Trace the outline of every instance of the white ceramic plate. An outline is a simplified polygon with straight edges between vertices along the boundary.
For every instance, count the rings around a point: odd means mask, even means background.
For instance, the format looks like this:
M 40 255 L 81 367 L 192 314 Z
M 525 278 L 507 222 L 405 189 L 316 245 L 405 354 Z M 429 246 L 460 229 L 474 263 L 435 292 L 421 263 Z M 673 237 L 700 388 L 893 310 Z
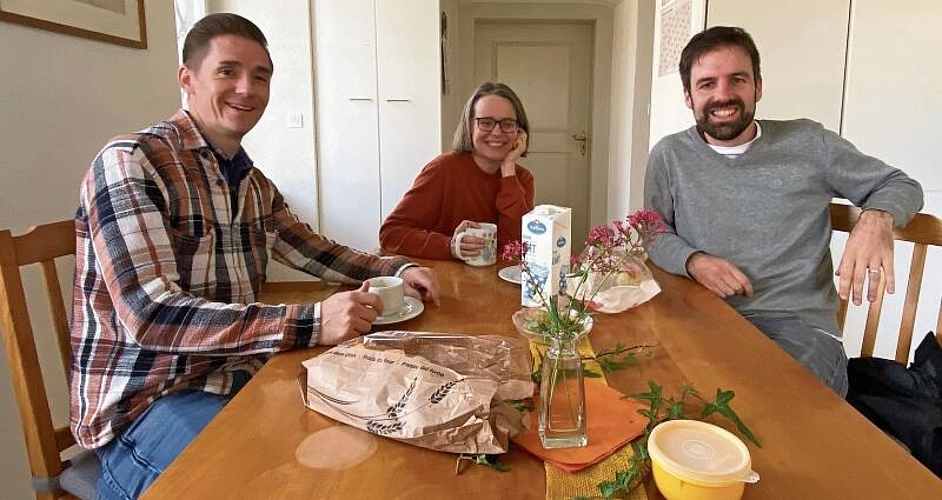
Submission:
M 513 265 L 500 269 L 498 273 L 499 277 L 504 280 L 516 284 L 521 284 L 521 270 L 519 265 Z
M 404 296 L 405 306 L 398 311 L 392 314 L 378 317 L 373 323 L 375 325 L 383 325 L 392 324 L 412 319 L 420 315 L 424 310 L 424 305 L 422 301 L 409 296 Z

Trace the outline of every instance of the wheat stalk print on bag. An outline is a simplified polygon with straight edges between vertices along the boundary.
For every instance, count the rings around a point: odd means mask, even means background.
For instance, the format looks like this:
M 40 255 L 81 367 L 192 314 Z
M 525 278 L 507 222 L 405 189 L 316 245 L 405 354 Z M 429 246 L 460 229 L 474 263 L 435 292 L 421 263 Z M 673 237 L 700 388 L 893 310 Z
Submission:
M 427 448 L 457 453 L 502 453 L 507 451 L 510 437 L 520 431 L 529 416 L 525 408 L 518 409 L 506 400 L 521 400 L 532 397 L 534 386 L 529 374 L 530 359 L 527 346 L 522 341 L 500 337 L 384 331 L 353 339 L 303 363 L 302 384 L 305 406 L 336 420 L 375 434 Z

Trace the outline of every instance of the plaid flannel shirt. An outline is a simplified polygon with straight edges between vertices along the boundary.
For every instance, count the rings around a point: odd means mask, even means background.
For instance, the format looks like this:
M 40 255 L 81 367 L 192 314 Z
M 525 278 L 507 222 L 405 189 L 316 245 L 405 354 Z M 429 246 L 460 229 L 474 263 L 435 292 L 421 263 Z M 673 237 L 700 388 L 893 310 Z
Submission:
M 270 257 L 325 280 L 354 284 L 372 276 L 398 274 L 410 262 L 398 257 L 381 257 L 355 251 L 316 234 L 290 212 L 278 190 L 259 170 L 252 167 L 238 185 L 238 206 L 232 206 L 229 187 L 212 151 L 187 113 L 181 110 L 174 117 L 139 133 L 116 137 L 98 154 L 84 180 L 76 220 L 77 243 L 72 326 L 71 427 L 79 445 L 94 449 L 111 441 L 160 396 L 186 388 L 228 395 L 238 379 L 255 373 L 272 353 L 316 344 L 320 325 L 320 303 L 268 305 L 255 302 Z

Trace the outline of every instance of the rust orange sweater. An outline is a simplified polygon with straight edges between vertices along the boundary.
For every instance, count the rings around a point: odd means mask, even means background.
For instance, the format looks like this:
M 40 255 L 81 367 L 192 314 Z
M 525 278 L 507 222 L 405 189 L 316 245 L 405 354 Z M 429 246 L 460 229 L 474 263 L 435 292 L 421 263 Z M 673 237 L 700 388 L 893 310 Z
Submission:
M 403 255 L 435 259 L 451 259 L 450 242 L 456 227 L 464 220 L 496 223 L 498 227 L 498 247 L 511 240 L 519 240 L 521 236 L 521 217 L 533 208 L 534 184 L 532 174 L 518 163 L 515 176 L 502 177 L 500 171 L 489 175 L 478 167 L 470 153 L 449 152 L 441 155 L 426 165 L 396 208 L 385 220 L 380 231 L 380 243 L 384 250 Z

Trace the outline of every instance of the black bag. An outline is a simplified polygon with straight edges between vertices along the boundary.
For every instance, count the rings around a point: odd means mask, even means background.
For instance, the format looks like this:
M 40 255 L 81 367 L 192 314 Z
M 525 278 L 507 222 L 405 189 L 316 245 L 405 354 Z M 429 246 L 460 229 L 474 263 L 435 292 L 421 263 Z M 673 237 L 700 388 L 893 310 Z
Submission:
M 848 364 L 849 388 L 846 400 L 876 425 L 908 447 L 913 456 L 942 479 L 942 350 L 933 332 L 929 332 L 917 348 L 913 362 L 908 369 L 896 361 L 877 358 L 852 358 Z

